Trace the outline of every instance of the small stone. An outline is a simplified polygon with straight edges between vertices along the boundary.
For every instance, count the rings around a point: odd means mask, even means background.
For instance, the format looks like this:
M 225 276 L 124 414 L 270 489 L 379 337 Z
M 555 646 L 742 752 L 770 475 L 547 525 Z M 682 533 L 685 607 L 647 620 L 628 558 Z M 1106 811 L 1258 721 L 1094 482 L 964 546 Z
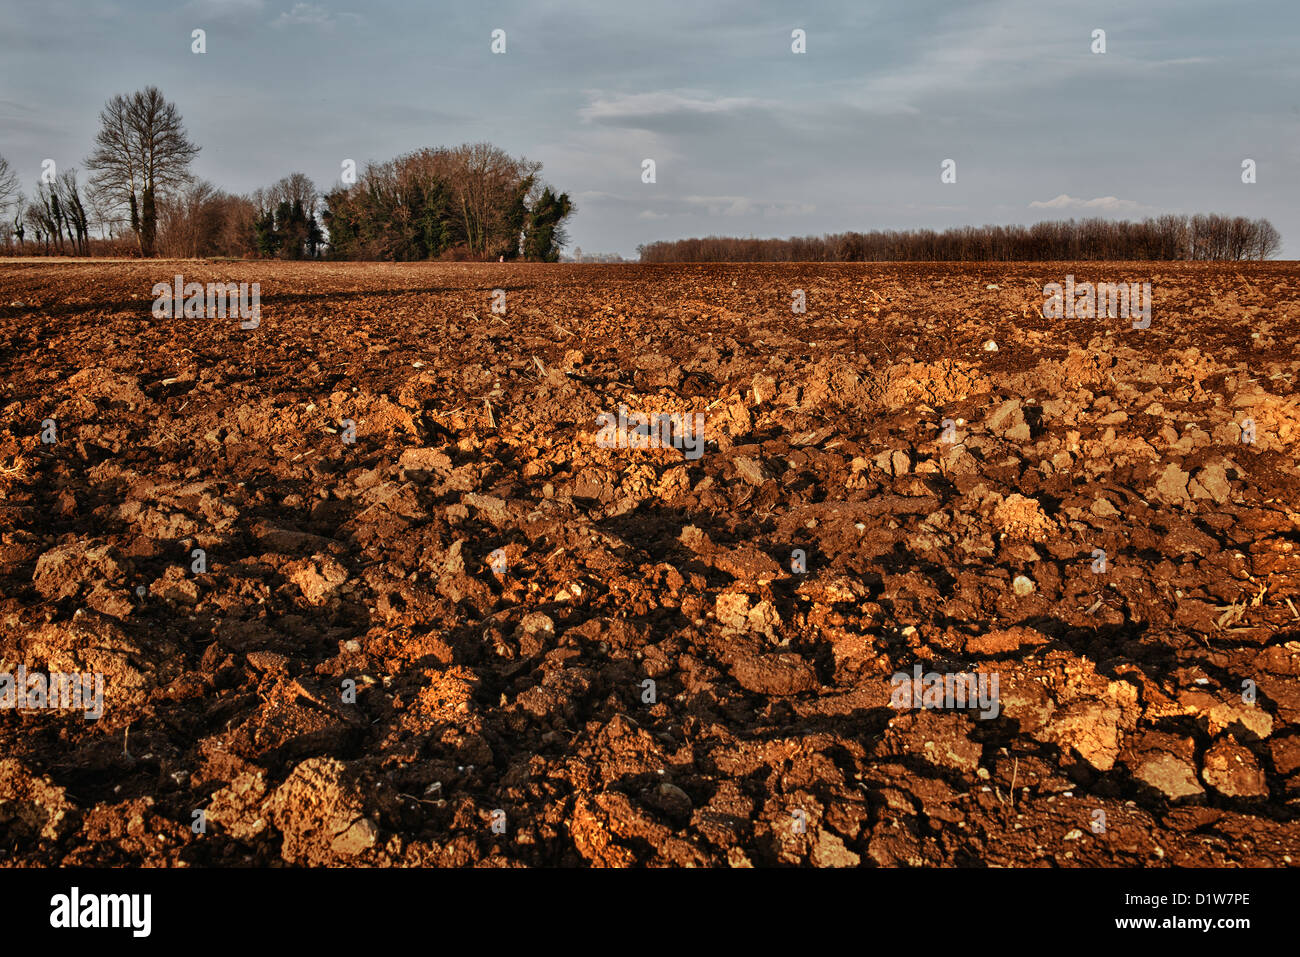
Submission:
M 987 418 L 986 425 L 991 431 L 1013 441 L 1025 442 L 1031 438 L 1031 431 L 1025 419 L 1021 399 L 1011 398 L 1001 403 Z
M 1093 503 L 1090 509 L 1091 513 L 1100 518 L 1106 518 L 1115 516 L 1121 514 L 1109 500 L 1104 497 L 1099 496 Z
M 1130 766 L 1135 778 L 1158 791 L 1171 801 L 1202 795 L 1205 791 L 1196 780 L 1195 768 L 1190 758 L 1192 750 L 1190 740 L 1185 743 L 1175 740 L 1174 736 L 1152 733 L 1147 736 L 1151 743 L 1145 746 L 1145 750 L 1130 762 Z
M 984 342 L 983 347 L 984 351 L 989 352 L 995 352 L 999 351 L 999 345 L 993 340 L 991 339 Z
M 1199 471 L 1189 487 L 1193 499 L 1211 499 L 1217 504 L 1222 504 L 1227 501 L 1231 492 L 1231 487 L 1224 468 L 1221 464 L 1216 463 L 1207 466 Z
M 541 633 L 554 634 L 554 620 L 541 612 L 533 612 L 524 616 L 517 629 L 526 634 L 535 635 Z
M 748 630 L 750 606 L 750 600 L 748 596 L 742 593 L 725 593 L 718 596 L 715 603 L 715 617 L 725 630 L 736 631 L 743 631 Z
M 265 777 L 262 773 L 247 772 L 238 775 L 225 787 L 214 792 L 208 806 L 206 817 L 234 839 L 243 841 L 252 840 L 264 831 L 268 822 L 262 814 L 262 805 L 267 792 Z
M 750 631 L 761 633 L 769 637 L 775 637 L 774 632 L 775 628 L 780 625 L 781 621 L 779 613 L 774 605 L 766 600 L 761 600 L 747 613 L 747 621 Z
M 1034 592 L 1036 586 L 1034 582 L 1024 575 L 1017 575 L 1013 581 L 1013 590 L 1017 596 L 1024 597 Z
M 684 821 L 690 818 L 693 807 L 692 801 L 685 791 L 670 782 L 663 781 L 645 794 L 646 802 L 670 817 Z
M 1190 474 L 1183 470 L 1175 463 L 1170 463 L 1161 474 L 1156 483 L 1155 488 L 1156 492 L 1167 502 L 1179 502 L 1187 499 L 1187 486 Z
M 819 831 L 818 842 L 812 849 L 811 859 L 814 866 L 835 868 L 848 867 L 857 867 L 861 862 L 860 856 L 847 848 L 840 837 L 824 829 Z
M 1119 753 L 1119 723 L 1121 710 L 1097 699 L 1078 699 L 1054 714 L 1046 726 L 1034 736 L 1041 740 L 1047 740 L 1071 748 L 1096 771 L 1110 771 Z
M 357 820 L 346 830 L 332 841 L 331 849 L 342 856 L 349 857 L 358 855 L 374 845 L 377 841 L 379 834 L 379 828 L 368 818 L 363 817 Z
M 1237 742 L 1233 736 L 1229 735 L 1217 743 L 1206 753 L 1201 778 L 1219 793 L 1231 798 L 1253 798 L 1268 797 L 1268 790 L 1264 773 L 1251 752 Z

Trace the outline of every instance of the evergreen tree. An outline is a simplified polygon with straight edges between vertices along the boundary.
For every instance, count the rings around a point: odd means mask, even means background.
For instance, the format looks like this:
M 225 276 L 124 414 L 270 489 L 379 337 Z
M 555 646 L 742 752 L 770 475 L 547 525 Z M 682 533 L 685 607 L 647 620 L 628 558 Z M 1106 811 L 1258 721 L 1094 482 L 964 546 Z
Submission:
M 524 256 L 529 259 L 546 262 L 558 262 L 561 249 L 567 240 L 561 223 L 573 212 L 573 206 L 567 194 L 557 194 L 547 186 L 533 206 L 528 217 L 528 226 L 524 238 Z

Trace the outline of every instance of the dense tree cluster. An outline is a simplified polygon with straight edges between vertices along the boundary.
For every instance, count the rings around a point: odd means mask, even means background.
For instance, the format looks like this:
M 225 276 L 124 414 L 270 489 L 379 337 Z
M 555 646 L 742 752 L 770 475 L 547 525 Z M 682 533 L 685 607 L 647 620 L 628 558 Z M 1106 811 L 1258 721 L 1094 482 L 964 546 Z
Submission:
M 282 179 L 269 189 L 256 191 L 251 198 L 256 214 L 253 223 L 256 251 L 260 256 L 291 259 L 316 258 L 324 244 L 324 236 L 317 213 L 319 195 L 312 181 L 303 173 L 295 173 Z
M 1041 222 L 1033 225 L 966 227 L 938 231 L 928 230 L 853 232 L 815 237 L 768 239 L 715 237 L 658 242 L 637 247 L 642 263 L 704 262 L 865 261 L 1032 261 L 1055 260 L 1241 260 L 1270 258 L 1280 249 L 1280 234 L 1267 220 L 1215 215 L 1169 215 L 1136 222 L 1095 219 Z
M 447 256 L 512 260 L 520 257 L 555 262 L 565 241 L 562 222 L 573 210 L 568 194 L 557 194 L 539 181 L 541 164 L 513 158 L 492 144 L 480 143 L 449 149 L 423 149 L 383 163 L 370 163 L 354 185 L 339 187 L 327 195 L 324 217 L 330 236 L 331 254 L 341 258 L 403 260 L 420 260 Z
M 563 223 L 574 212 L 570 198 L 540 181 L 541 164 L 514 158 L 487 142 L 414 152 L 385 163 L 371 163 L 354 183 L 342 184 L 323 197 L 306 174 L 294 173 L 247 196 L 228 194 L 190 174 L 190 167 L 200 148 L 188 139 L 179 111 L 153 86 L 133 94 L 113 96 L 101 113 L 94 148 L 85 165 L 92 173 L 88 188 L 79 184 L 75 167 L 42 178 L 31 200 L 24 198 L 11 165 L 0 156 L 0 252 L 41 254 L 170 256 L 416 260 L 436 258 L 557 260 L 567 240 Z

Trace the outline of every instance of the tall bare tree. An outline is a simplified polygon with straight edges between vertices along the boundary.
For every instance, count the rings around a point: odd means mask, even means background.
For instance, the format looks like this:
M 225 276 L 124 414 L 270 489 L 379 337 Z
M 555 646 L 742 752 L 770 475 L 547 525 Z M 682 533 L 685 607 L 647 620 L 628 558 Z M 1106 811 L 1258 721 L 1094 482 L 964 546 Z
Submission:
M 24 195 L 19 192 L 13 206 L 13 218 L 9 229 L 16 241 L 16 247 L 18 254 L 22 254 L 24 250 L 24 239 L 26 232 L 26 222 L 27 204 Z
M 75 168 L 68 168 L 59 174 L 55 186 L 66 234 L 72 244 L 74 253 L 85 256 L 89 254 L 89 217 L 77 179 L 77 172 Z
M 19 251 L 21 251 L 23 226 L 22 222 L 24 211 L 23 197 L 19 191 L 17 177 L 7 160 L 0 155 L 0 230 L 3 234 L 4 243 L 7 248 L 13 236 L 17 236 Z
M 38 247 L 43 244 L 45 255 L 56 252 L 62 253 L 62 212 L 57 192 L 52 184 L 40 183 L 32 200 L 25 209 L 24 218 L 27 224 L 31 227 Z
M 159 200 L 172 195 L 189 180 L 189 166 L 200 149 L 189 140 L 180 115 L 174 104 L 167 101 L 156 87 L 151 86 L 128 96 L 119 94 L 109 100 L 100 116 L 101 126 L 95 141 L 95 149 L 85 164 L 94 172 L 93 185 L 110 198 L 115 206 L 128 208 L 141 256 L 153 256 L 156 238 Z
M 4 157 L 0 155 L 0 217 L 3 217 L 11 203 L 18 194 L 18 183 L 16 175 L 8 162 Z

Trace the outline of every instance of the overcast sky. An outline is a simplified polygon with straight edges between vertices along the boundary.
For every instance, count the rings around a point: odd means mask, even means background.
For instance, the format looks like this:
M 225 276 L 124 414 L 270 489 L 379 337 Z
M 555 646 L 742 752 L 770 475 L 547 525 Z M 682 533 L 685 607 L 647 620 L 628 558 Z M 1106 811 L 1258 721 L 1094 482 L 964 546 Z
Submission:
M 638 243 L 700 235 L 787 236 L 854 230 L 1027 222 L 1093 215 L 1136 219 L 1165 212 L 1213 212 L 1269 218 L 1283 235 L 1283 259 L 1300 257 L 1300 1 L 1102 0 L 1068 4 L 1041 0 L 817 0 L 800 4 L 758 0 L 552 0 L 444 3 L 427 0 L 192 0 L 0 0 L 0 153 L 18 168 L 29 196 L 46 157 L 81 167 L 106 98 L 154 84 L 177 105 L 201 153 L 193 170 L 224 189 L 243 193 L 300 170 L 326 190 L 338 180 L 343 159 L 384 160 L 415 148 L 485 140 L 544 163 L 544 177 L 576 200 L 572 245 L 633 257 Z M 207 54 L 191 53 L 191 31 L 206 29 Z M 956 160 L 957 183 L 940 183 L 941 162 Z M 792 53 L 791 31 L 806 30 L 807 53 Z M 657 183 L 640 181 L 644 158 L 656 160 Z M 1242 184 L 1241 163 L 1256 160 L 1257 183 Z M 505 54 L 490 51 L 493 29 L 506 30 Z M 1106 53 L 1091 53 L 1093 30 L 1106 30 Z

